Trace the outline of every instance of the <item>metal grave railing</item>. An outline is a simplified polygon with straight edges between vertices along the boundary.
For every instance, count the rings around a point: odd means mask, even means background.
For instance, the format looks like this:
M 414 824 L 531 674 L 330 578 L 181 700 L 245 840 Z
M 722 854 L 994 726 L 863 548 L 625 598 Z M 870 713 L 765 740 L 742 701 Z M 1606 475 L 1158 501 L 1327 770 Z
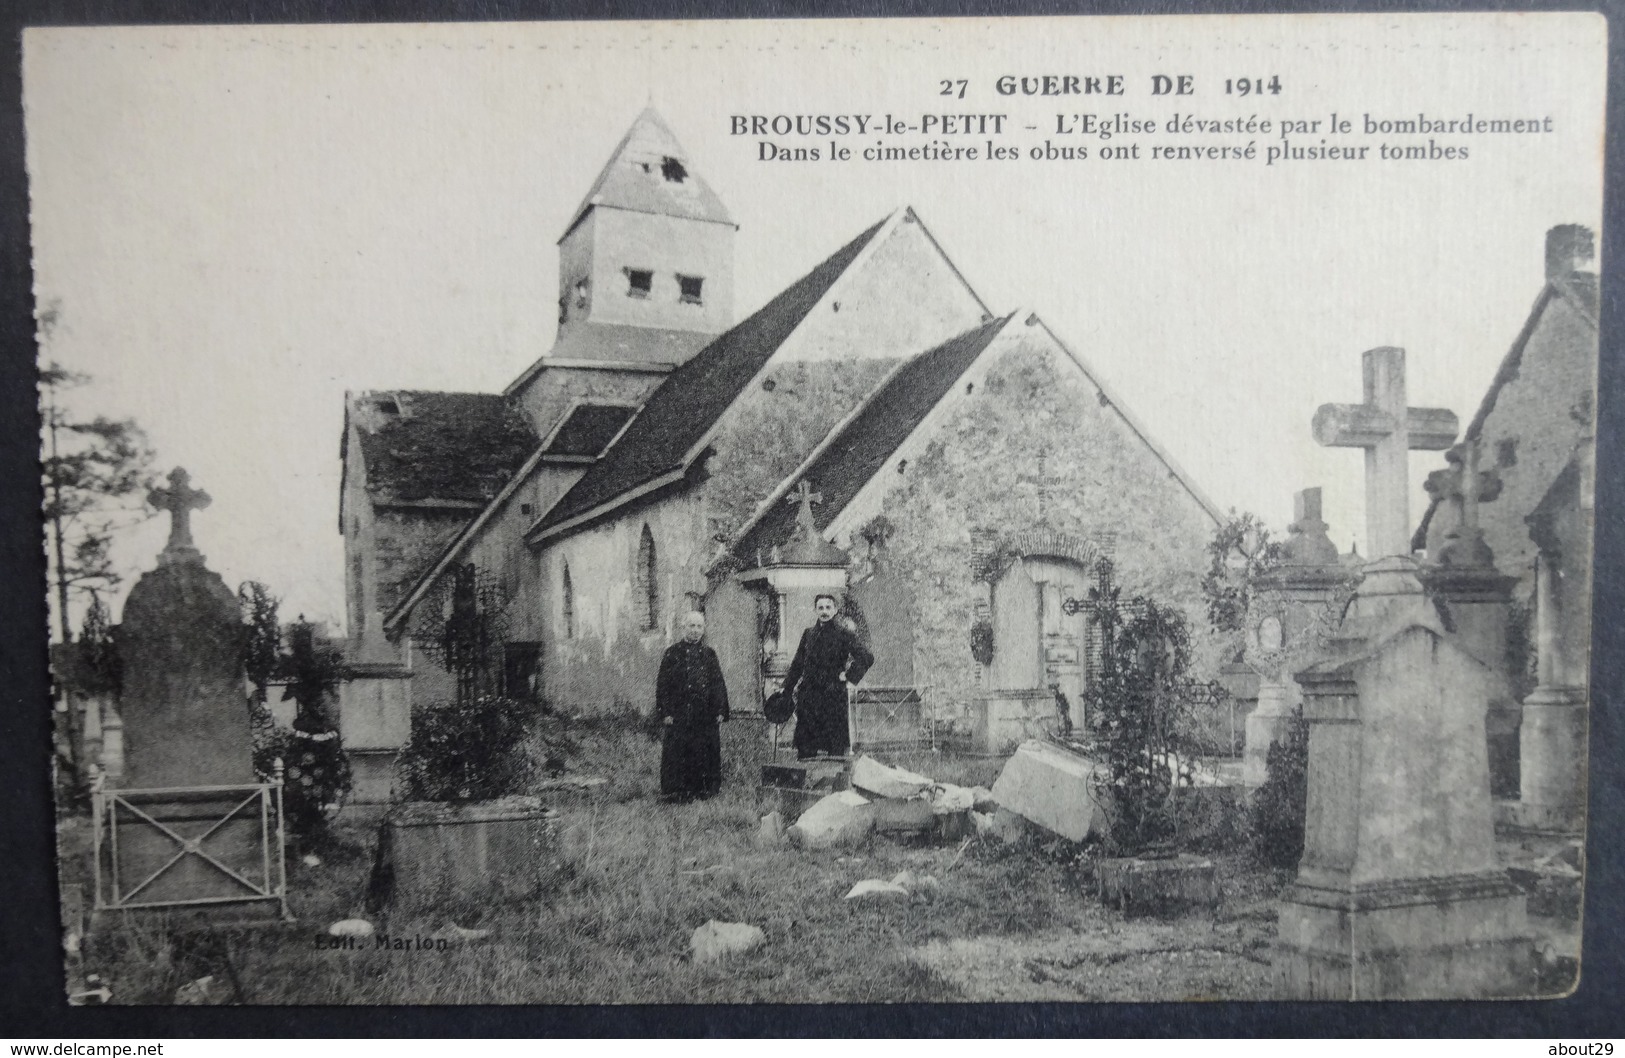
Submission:
M 282 768 L 279 760 L 274 781 L 248 784 L 127 789 L 111 788 L 99 777 L 93 790 L 94 865 L 95 911 L 108 911 L 264 902 L 276 904 L 282 918 L 292 920 L 287 903 Z M 215 895 L 154 899 L 149 893 L 160 880 L 178 873 L 177 867 L 192 860 L 203 863 L 228 880 L 225 892 Z M 257 851 L 258 881 L 239 856 L 234 863 L 227 863 L 219 849 L 211 849 L 207 843 L 234 820 L 250 822 L 257 820 Z M 119 855 L 121 832 L 128 843 L 131 830 L 139 827 L 144 836 L 156 834 L 173 846 L 155 869 L 138 870 L 139 878 L 128 877 Z M 200 833 L 188 835 L 146 810 L 158 804 L 210 805 L 230 805 Z

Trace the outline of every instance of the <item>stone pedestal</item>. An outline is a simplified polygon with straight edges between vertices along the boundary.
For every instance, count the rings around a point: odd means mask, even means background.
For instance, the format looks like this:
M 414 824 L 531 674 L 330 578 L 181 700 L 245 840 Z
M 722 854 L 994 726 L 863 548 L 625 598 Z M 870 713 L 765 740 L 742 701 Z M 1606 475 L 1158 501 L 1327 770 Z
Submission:
M 1485 708 L 1486 739 L 1492 796 L 1503 798 L 1518 796 L 1519 783 L 1519 730 L 1523 714 L 1507 671 L 1511 591 L 1517 579 L 1500 574 L 1494 567 L 1437 565 L 1420 567 L 1420 577 L 1428 594 L 1437 600 L 1458 645 L 1485 666 L 1491 678 Z
M 1257 707 L 1247 716 L 1245 723 L 1245 746 L 1243 764 L 1243 784 L 1251 790 L 1263 785 L 1267 777 L 1267 760 L 1270 747 L 1285 738 L 1292 716 L 1289 689 L 1285 684 L 1275 680 L 1260 681 Z
M 1050 691 L 1040 688 L 999 691 L 970 702 L 971 748 L 973 752 L 994 755 L 1010 754 L 1026 740 L 1044 737 L 1053 731 L 1058 721 L 1054 695 Z
M 339 690 L 339 729 L 342 745 L 351 766 L 352 782 L 349 803 L 360 806 L 385 804 L 392 799 L 395 759 L 411 735 L 410 699 L 411 673 L 404 665 L 392 663 L 360 663 L 347 666 Z
M 1243 783 L 1250 791 L 1263 784 L 1267 776 L 1268 749 L 1285 736 L 1294 711 L 1301 703 L 1301 693 L 1287 673 L 1317 654 L 1325 632 L 1336 620 L 1328 610 L 1351 574 L 1336 563 L 1336 551 L 1324 537 L 1326 525 L 1318 520 L 1319 489 L 1301 491 L 1297 499 L 1298 516 L 1288 548 L 1289 563 L 1263 574 L 1256 580 L 1254 601 L 1248 612 L 1247 655 L 1252 666 L 1263 674 L 1259 682 L 1258 704 L 1245 720 Z
M 1282 900 L 1275 963 L 1282 996 L 1313 999 L 1480 998 L 1531 994 L 1534 960 L 1523 895 L 1497 863 L 1485 749 L 1484 706 L 1494 675 L 1445 632 L 1405 559 L 1383 560 L 1370 596 L 1358 600 L 1351 617 L 1363 639 L 1342 642 L 1345 652 L 1298 673 L 1310 732 L 1305 847 L 1296 882 Z
M 1588 722 L 1588 695 L 1582 687 L 1538 687 L 1523 701 L 1521 750 L 1520 801 L 1514 819 L 1519 826 L 1540 830 L 1581 831 L 1584 825 L 1586 797 L 1586 769 Z

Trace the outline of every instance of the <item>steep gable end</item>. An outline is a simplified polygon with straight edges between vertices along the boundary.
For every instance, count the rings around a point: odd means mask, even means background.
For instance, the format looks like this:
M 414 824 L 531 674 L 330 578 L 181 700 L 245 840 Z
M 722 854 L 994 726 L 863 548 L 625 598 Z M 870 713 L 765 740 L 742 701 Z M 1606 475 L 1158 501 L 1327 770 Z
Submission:
M 909 360 L 888 378 L 772 496 L 757 519 L 744 530 L 733 552 L 746 561 L 754 561 L 757 555 L 785 542 L 793 531 L 797 512 L 781 497 L 799 481 L 806 481 L 822 498 L 814 510 L 814 524 L 823 532 L 936 406 L 1011 319 L 1008 315 L 975 328 Z

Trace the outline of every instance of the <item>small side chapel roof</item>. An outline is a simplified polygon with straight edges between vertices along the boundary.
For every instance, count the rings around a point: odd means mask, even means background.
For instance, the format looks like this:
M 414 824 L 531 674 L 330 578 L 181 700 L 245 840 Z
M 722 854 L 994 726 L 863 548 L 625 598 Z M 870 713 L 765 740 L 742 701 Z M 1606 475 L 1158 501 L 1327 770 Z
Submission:
M 528 420 L 503 397 L 495 394 L 417 391 L 359 394 L 351 402 L 373 404 L 369 414 L 355 416 L 368 489 L 376 502 L 410 504 L 432 501 L 483 504 L 493 497 L 536 447 L 537 439 Z
M 887 221 L 874 224 L 760 309 L 672 371 L 652 393 L 626 432 L 529 532 L 557 527 L 683 466 L 690 450 L 711 428 Z
M 729 213 L 702 178 L 689 167 L 688 154 L 652 106 L 647 108 L 636 118 L 572 216 L 564 234 L 568 235 L 594 206 L 735 225 Z
M 823 499 L 813 510 L 816 528 L 825 529 L 952 388 L 1010 320 L 1013 314 L 989 321 L 913 358 L 891 375 L 810 462 L 787 479 L 775 495 L 794 487 L 796 481 L 806 481 Z M 743 535 L 733 550 L 740 559 L 754 563 L 758 551 L 767 554 L 775 545 L 782 545 L 793 535 L 798 511 L 794 505 L 780 500 L 769 505 Z

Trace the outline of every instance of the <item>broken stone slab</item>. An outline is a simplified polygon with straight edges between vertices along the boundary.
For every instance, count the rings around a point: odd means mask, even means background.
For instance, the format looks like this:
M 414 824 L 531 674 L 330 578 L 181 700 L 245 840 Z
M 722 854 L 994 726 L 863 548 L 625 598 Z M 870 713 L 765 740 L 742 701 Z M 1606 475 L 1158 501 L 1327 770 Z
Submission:
M 778 810 L 769 812 L 761 817 L 756 839 L 758 845 L 767 847 L 778 845 L 783 839 L 785 829 L 782 816 Z
M 933 814 L 936 825 L 936 837 L 943 842 L 953 842 L 971 836 L 975 833 L 974 823 L 972 819 L 973 811 L 967 810 L 937 814 Z
M 1075 752 L 1037 740 L 1031 740 L 1020 745 L 1005 766 L 991 792 L 1000 806 L 1016 813 L 1044 829 L 1075 842 L 1081 842 L 1091 835 L 1104 835 L 1109 818 L 1096 785 L 1108 774 L 1103 766 Z
M 713 919 L 694 930 L 690 940 L 692 959 L 694 963 L 709 963 L 736 955 L 745 954 L 760 948 L 766 941 L 764 932 L 758 927 L 749 924 L 721 922 Z
M 769 764 L 761 766 L 761 786 L 803 790 L 822 790 L 826 792 L 848 789 L 851 785 L 851 767 L 844 759 L 829 758 Z
M 1008 843 L 1019 840 L 1026 830 L 1027 822 L 1022 816 L 1003 808 L 997 808 L 992 812 L 974 811 L 971 815 L 977 837 L 992 838 Z
M 1097 869 L 1099 899 L 1108 904 L 1114 904 L 1126 913 L 1191 905 L 1197 905 L 1217 909 L 1221 896 L 1215 867 L 1211 860 L 1187 854 L 1166 858 L 1149 858 L 1133 857 L 1102 860 Z
M 874 809 L 870 801 L 854 791 L 847 790 L 827 795 L 806 811 L 786 832 L 792 844 L 805 849 L 819 849 L 858 842 L 868 835 L 874 825 Z
M 866 755 L 858 758 L 852 766 L 851 777 L 852 786 L 876 798 L 911 798 L 923 792 L 932 786 L 932 780 L 925 776 L 903 769 L 887 766 Z
M 878 832 L 894 834 L 922 834 L 931 831 L 936 825 L 937 818 L 930 801 L 924 798 L 884 799 L 873 802 L 873 815 L 875 828 Z
M 951 784 L 944 783 L 935 785 L 933 792 L 933 810 L 939 814 L 945 814 L 970 811 L 975 807 L 975 794 L 973 789 Z
M 846 894 L 844 898 L 848 900 L 871 898 L 900 898 L 906 901 L 912 896 L 909 889 L 894 882 L 884 881 L 880 879 L 865 879 L 855 884 Z

